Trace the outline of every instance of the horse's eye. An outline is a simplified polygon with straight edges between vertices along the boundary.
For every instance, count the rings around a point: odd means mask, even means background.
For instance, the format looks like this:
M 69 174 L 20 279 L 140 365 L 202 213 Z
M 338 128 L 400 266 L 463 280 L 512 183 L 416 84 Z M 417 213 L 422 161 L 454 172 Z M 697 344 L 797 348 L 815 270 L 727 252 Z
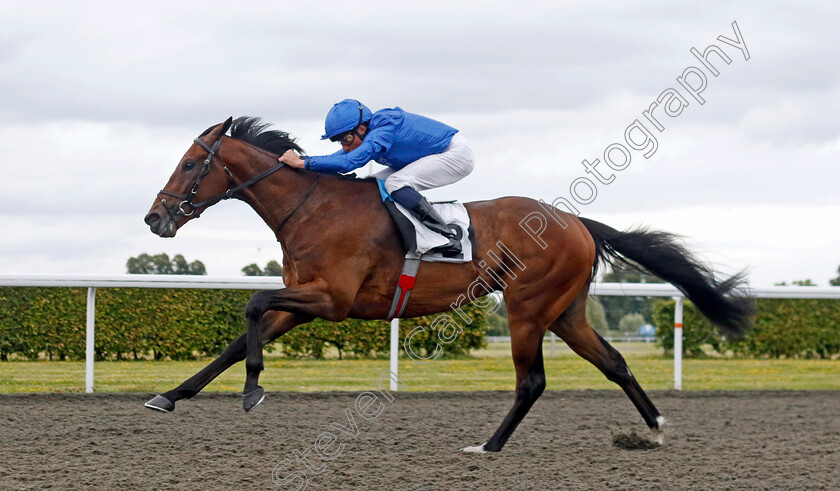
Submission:
M 183 165 L 183 169 L 186 171 L 188 171 L 194 168 L 195 165 L 194 162 L 190 161 L 186 161 Z

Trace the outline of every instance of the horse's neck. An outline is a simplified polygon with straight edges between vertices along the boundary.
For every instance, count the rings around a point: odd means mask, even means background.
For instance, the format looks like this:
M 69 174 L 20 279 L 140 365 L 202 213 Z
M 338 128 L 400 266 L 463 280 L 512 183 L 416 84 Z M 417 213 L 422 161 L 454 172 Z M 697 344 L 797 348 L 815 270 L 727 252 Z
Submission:
M 307 199 L 319 175 L 314 173 L 298 171 L 284 166 L 265 178 L 242 190 L 237 197 L 251 206 L 270 228 L 279 236 L 280 228 L 290 221 Z M 276 157 L 269 153 L 241 143 L 227 160 L 236 182 L 244 182 L 278 164 Z
M 313 241 L 322 241 L 338 235 L 363 217 L 364 226 L 356 228 L 352 240 L 366 241 L 371 237 L 392 233 L 392 228 L 388 214 L 383 206 L 375 182 L 361 182 L 351 179 L 283 167 L 264 179 L 243 190 L 236 196 L 251 206 L 270 228 L 284 248 L 284 252 L 294 256 L 296 250 L 307 250 Z M 229 158 L 224 159 L 236 168 L 231 169 L 237 182 L 242 182 L 267 170 L 277 164 L 276 156 L 243 143 L 238 145 L 239 151 L 231 151 Z

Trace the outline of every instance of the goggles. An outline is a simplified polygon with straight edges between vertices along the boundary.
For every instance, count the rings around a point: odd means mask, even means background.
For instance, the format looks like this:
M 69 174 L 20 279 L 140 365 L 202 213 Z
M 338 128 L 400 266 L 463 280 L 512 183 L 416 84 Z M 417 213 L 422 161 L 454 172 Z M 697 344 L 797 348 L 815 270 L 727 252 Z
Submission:
M 334 142 L 338 142 L 345 146 L 349 146 L 353 141 L 356 135 L 355 129 L 344 133 L 330 138 L 330 141 Z
M 359 105 L 359 121 L 354 129 L 351 130 L 339 135 L 330 138 L 330 141 L 335 142 L 339 142 L 343 145 L 348 146 L 352 143 L 355 136 L 362 137 L 355 130 L 362 124 L 363 120 L 363 107 L 360 102 L 356 101 Z

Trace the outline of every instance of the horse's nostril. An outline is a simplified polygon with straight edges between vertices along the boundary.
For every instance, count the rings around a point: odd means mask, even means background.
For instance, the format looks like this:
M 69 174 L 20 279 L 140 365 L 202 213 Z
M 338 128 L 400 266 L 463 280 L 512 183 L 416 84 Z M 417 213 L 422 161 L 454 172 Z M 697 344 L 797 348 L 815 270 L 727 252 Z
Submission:
M 145 218 L 145 223 L 150 226 L 154 223 L 158 222 L 160 220 L 160 216 L 156 213 L 149 213 Z

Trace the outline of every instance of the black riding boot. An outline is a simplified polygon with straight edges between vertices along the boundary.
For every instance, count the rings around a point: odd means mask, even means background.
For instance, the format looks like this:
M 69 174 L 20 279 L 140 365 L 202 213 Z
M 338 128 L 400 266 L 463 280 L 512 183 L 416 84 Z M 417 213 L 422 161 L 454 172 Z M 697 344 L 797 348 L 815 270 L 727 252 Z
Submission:
M 445 237 L 451 241 L 455 242 L 457 237 L 448 226 L 440 215 L 436 212 L 428 201 L 423 197 L 410 211 L 425 225 L 431 230 Z

